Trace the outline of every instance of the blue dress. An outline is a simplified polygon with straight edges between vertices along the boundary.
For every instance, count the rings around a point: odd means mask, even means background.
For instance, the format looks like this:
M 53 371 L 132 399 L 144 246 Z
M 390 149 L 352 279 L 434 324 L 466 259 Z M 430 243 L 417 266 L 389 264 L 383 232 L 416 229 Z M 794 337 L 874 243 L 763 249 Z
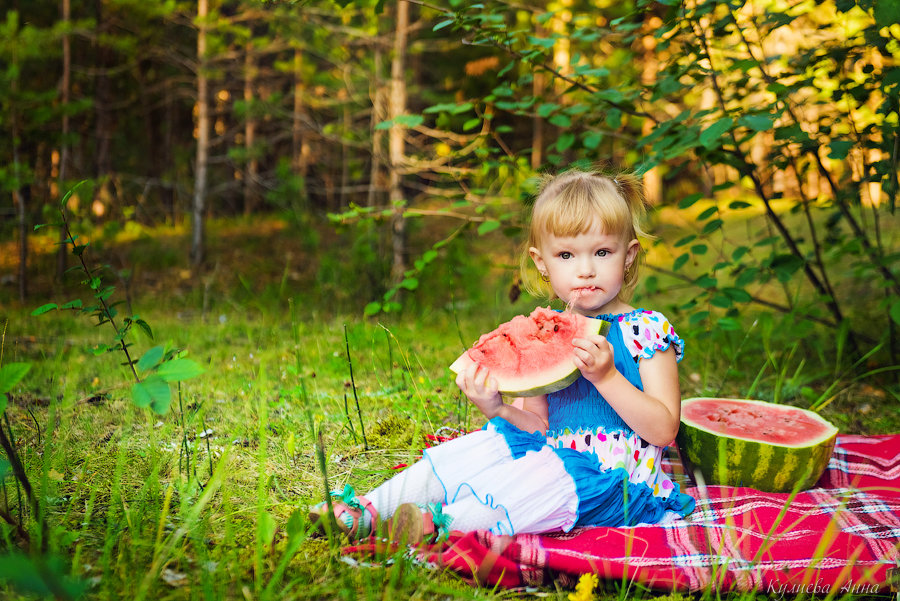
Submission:
M 491 529 L 497 534 L 533 533 L 572 529 L 577 526 L 627 526 L 661 521 L 670 512 L 684 517 L 694 510 L 694 499 L 680 492 L 679 487 L 661 468 L 665 448 L 646 443 L 625 423 L 589 381 L 582 377 L 565 389 L 548 395 L 549 431 L 527 433 L 499 417 L 490 421 L 483 430 L 426 450 L 425 455 L 445 490 L 444 504 L 476 501 L 497 509 L 498 521 Z M 633 385 L 643 390 L 638 366 L 640 360 L 673 347 L 679 362 L 683 354 L 683 343 L 662 313 L 640 309 L 624 314 L 598 317 L 612 323 L 607 338 L 613 348 L 615 366 Z

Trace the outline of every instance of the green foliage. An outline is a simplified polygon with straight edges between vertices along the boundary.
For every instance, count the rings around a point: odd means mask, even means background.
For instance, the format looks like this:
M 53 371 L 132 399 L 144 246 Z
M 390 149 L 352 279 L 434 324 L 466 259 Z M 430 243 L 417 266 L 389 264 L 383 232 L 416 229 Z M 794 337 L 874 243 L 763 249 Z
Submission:
M 152 347 L 136 360 L 132 358 L 130 332 L 136 325 L 148 338 L 153 339 L 153 331 L 149 324 L 137 315 L 124 316 L 119 326 L 117 302 L 108 302 L 116 288 L 104 282 L 105 266 L 93 267 L 86 261 L 85 252 L 89 245 L 78 243 L 78 236 L 72 233 L 67 214 L 67 201 L 81 183 L 67 192 L 59 204 L 60 225 L 64 235 L 64 243 L 70 246 L 72 255 L 78 259 L 78 264 L 74 269 L 81 272 L 84 278 L 81 283 L 93 292 L 93 300 L 86 304 L 79 298 L 60 305 L 56 303 L 45 303 L 32 311 L 31 316 L 39 316 L 58 309 L 75 311 L 95 318 L 97 327 L 108 323 L 114 334 L 111 338 L 113 344 L 97 343 L 89 351 L 96 356 L 112 352 L 121 352 L 125 359 L 124 365 L 129 368 L 134 380 L 131 390 L 133 403 L 142 408 L 151 407 L 157 414 L 164 414 L 169 410 L 172 400 L 170 384 L 184 381 L 202 374 L 203 370 L 197 363 L 184 357 L 186 352 L 161 346 Z M 34 227 L 39 230 L 45 224 Z
M 494 176 L 504 153 L 530 154 L 542 150 L 505 140 L 501 121 L 543 120 L 556 134 L 545 146 L 548 166 L 590 164 L 598 155 L 663 180 L 663 205 L 677 205 L 681 220 L 696 223 L 695 232 L 675 245 L 683 248 L 670 262 L 653 265 L 673 286 L 691 285 L 697 293 L 678 309 L 690 313 L 690 322 L 731 329 L 739 327 L 751 305 L 757 304 L 849 330 L 849 345 L 859 353 L 863 342 L 891 338 L 896 349 L 900 294 L 900 249 L 896 245 L 897 153 L 900 86 L 896 63 L 899 28 L 886 25 L 886 9 L 870 4 L 818 2 L 788 7 L 741 5 L 715 0 L 660 5 L 641 0 L 604 12 L 609 26 L 599 26 L 593 13 L 566 8 L 510 13 L 501 2 L 465 5 L 444 11 L 434 22 L 433 31 L 449 31 L 506 62 L 491 89 L 426 107 L 413 125 L 453 128 L 454 120 L 434 118 L 474 112 L 491 115 L 491 133 L 476 153 L 453 152 L 457 164 L 480 165 L 484 174 Z M 468 214 L 482 235 L 518 221 L 521 208 L 476 221 L 482 207 L 469 197 L 453 207 Z M 750 215 L 765 214 L 766 226 L 747 231 Z M 367 307 L 367 314 L 384 307 L 378 300 Z M 597 51 L 602 43 L 618 49 L 614 52 Z M 640 64 L 650 64 L 652 73 L 638 71 Z
M 0 582 L 8 582 L 21 592 L 27 594 L 31 594 L 46 598 L 51 596 L 57 599 L 78 599 L 85 593 L 88 587 L 86 582 L 72 577 L 69 571 L 69 567 L 59 557 L 36 558 L 20 553 L 12 552 L 0 555 Z
M 4 405 L 0 406 L 0 414 L 5 408 L 5 395 L 9 392 L 21 381 L 31 368 L 31 363 L 15 362 L 13 363 L 8 363 L 0 367 L 0 394 L 4 397 L 2 401 Z

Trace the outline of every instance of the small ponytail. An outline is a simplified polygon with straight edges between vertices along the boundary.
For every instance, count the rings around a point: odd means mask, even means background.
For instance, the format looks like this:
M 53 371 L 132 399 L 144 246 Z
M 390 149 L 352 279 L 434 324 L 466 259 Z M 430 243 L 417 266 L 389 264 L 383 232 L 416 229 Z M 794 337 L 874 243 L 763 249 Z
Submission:
M 632 226 L 635 239 L 651 237 L 642 229 L 642 223 L 647 211 L 648 205 L 645 198 L 641 179 L 635 173 L 617 173 L 613 178 L 614 183 L 621 196 L 628 206 L 632 217 Z M 630 298 L 639 280 L 640 267 L 645 253 L 642 245 L 639 253 L 630 267 L 625 271 L 622 291 L 619 295 L 624 299 Z

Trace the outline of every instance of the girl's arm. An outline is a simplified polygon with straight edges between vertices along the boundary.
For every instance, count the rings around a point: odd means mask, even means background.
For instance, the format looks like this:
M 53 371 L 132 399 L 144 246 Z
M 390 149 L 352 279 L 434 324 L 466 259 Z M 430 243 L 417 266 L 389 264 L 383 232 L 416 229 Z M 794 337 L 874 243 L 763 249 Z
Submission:
M 599 392 L 626 423 L 646 442 L 659 446 L 666 446 L 674 439 L 679 427 L 681 398 L 675 350 L 658 351 L 649 359 L 640 359 L 639 368 L 644 390 L 640 390 L 632 384 L 613 365 L 613 348 L 603 336 L 593 335 L 586 338 L 573 341 L 576 347 L 576 364 L 588 380 L 592 382 Z
M 456 376 L 456 383 L 474 405 L 475 404 L 488 419 L 500 417 L 524 431 L 546 433 L 549 426 L 548 419 L 548 407 L 546 395 L 535 397 L 523 397 L 515 399 L 512 405 L 504 403 L 498 391 L 496 380 L 490 376 L 488 370 L 474 364 Z

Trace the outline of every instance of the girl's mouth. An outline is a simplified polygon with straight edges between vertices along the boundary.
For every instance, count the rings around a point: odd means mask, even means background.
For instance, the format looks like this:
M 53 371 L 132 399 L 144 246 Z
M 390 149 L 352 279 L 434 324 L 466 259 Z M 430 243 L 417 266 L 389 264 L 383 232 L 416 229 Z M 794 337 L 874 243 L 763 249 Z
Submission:
M 591 286 L 589 287 L 581 287 L 572 289 L 572 294 L 576 296 L 585 295 L 583 294 L 588 294 L 597 290 L 596 287 Z

